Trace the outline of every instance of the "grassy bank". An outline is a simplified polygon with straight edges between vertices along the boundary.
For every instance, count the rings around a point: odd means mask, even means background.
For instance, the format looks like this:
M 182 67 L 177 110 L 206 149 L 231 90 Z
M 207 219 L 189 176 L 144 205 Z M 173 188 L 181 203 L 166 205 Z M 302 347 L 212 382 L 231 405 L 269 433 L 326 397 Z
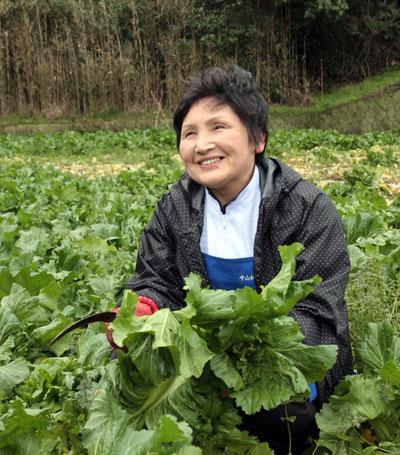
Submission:
M 333 129 L 345 133 L 362 133 L 370 131 L 383 131 L 397 128 L 400 123 L 400 112 L 398 108 L 400 101 L 400 69 L 394 69 L 367 79 L 360 83 L 339 87 L 331 92 L 317 95 L 312 106 L 302 107 L 272 106 L 270 110 L 271 129 L 292 128 L 306 128 Z

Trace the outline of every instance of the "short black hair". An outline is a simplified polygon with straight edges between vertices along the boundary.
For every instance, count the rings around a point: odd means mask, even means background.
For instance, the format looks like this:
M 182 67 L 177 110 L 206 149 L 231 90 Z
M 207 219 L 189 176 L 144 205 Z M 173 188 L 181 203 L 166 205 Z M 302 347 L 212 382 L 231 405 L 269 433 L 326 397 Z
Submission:
M 176 135 L 177 145 L 178 149 L 180 144 L 181 131 L 183 122 L 192 105 L 202 98 L 210 96 L 214 98 L 218 104 L 226 104 L 230 106 L 246 127 L 250 140 L 256 145 L 259 141 L 261 136 L 265 136 L 265 140 L 267 143 L 268 135 L 268 109 L 267 104 L 259 88 L 252 77 L 251 73 L 236 65 L 232 65 L 226 70 L 216 67 L 207 69 L 194 77 L 189 84 L 174 113 L 173 120 L 173 125 Z M 262 154 L 257 154 L 256 157 L 261 159 Z

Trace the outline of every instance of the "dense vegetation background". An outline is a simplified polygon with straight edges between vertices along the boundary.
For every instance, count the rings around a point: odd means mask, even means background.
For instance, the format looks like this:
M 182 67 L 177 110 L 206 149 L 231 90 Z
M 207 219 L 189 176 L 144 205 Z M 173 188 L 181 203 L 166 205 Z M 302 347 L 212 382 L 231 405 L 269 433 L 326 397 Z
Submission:
M 51 116 L 151 109 L 172 108 L 181 93 L 184 82 L 195 70 L 211 65 L 224 65 L 233 61 L 253 72 L 271 103 L 304 104 L 311 102 L 314 93 L 320 93 L 339 83 L 360 80 L 381 70 L 399 64 L 400 46 L 400 5 L 398 0 L 233 0 L 228 2 L 220 0 L 0 0 L 0 115 L 18 114 L 25 115 L 40 113 Z

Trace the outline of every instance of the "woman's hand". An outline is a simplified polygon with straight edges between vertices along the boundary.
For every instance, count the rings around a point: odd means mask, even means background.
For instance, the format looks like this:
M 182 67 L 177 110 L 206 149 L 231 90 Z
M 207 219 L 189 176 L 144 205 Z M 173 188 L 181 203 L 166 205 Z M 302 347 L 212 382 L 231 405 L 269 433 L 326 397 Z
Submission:
M 147 297 L 143 296 L 138 296 L 138 299 L 135 312 L 134 313 L 135 316 L 143 316 L 152 314 L 158 310 L 156 303 L 151 299 Z M 109 323 L 106 323 L 106 336 L 113 349 L 122 349 L 127 353 L 127 349 L 125 346 L 121 348 L 115 344 L 113 339 L 111 330 L 109 328 Z M 113 309 L 112 311 L 117 314 L 121 308 L 118 306 Z

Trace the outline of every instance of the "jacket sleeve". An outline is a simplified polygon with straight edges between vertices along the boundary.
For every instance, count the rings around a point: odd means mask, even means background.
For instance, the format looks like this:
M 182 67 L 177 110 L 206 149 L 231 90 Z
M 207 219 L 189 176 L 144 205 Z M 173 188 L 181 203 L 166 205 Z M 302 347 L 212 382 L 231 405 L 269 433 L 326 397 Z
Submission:
M 352 372 L 352 356 L 349 338 L 348 321 L 348 315 L 344 296 L 349 274 L 350 264 L 342 223 L 336 209 L 333 204 L 325 194 L 320 193 L 306 214 L 296 239 L 303 244 L 305 248 L 298 258 L 295 280 L 301 280 L 309 278 L 316 274 L 320 275 L 323 281 L 307 299 L 297 304 L 293 310 L 292 315 L 300 325 L 305 336 L 305 343 L 313 345 L 318 344 L 336 344 L 338 348 L 337 362 L 324 381 L 319 384 L 319 398 L 323 400 L 332 392 L 334 387 L 342 377 Z
M 175 310 L 182 307 L 184 298 L 183 287 L 183 281 L 176 266 L 176 241 L 171 228 L 169 219 L 166 215 L 165 207 L 167 195 L 159 202 L 151 220 L 142 233 L 137 256 L 136 269 L 135 273 L 132 279 L 127 283 L 126 287 L 141 295 L 151 298 L 156 303 L 159 308 L 168 308 Z

